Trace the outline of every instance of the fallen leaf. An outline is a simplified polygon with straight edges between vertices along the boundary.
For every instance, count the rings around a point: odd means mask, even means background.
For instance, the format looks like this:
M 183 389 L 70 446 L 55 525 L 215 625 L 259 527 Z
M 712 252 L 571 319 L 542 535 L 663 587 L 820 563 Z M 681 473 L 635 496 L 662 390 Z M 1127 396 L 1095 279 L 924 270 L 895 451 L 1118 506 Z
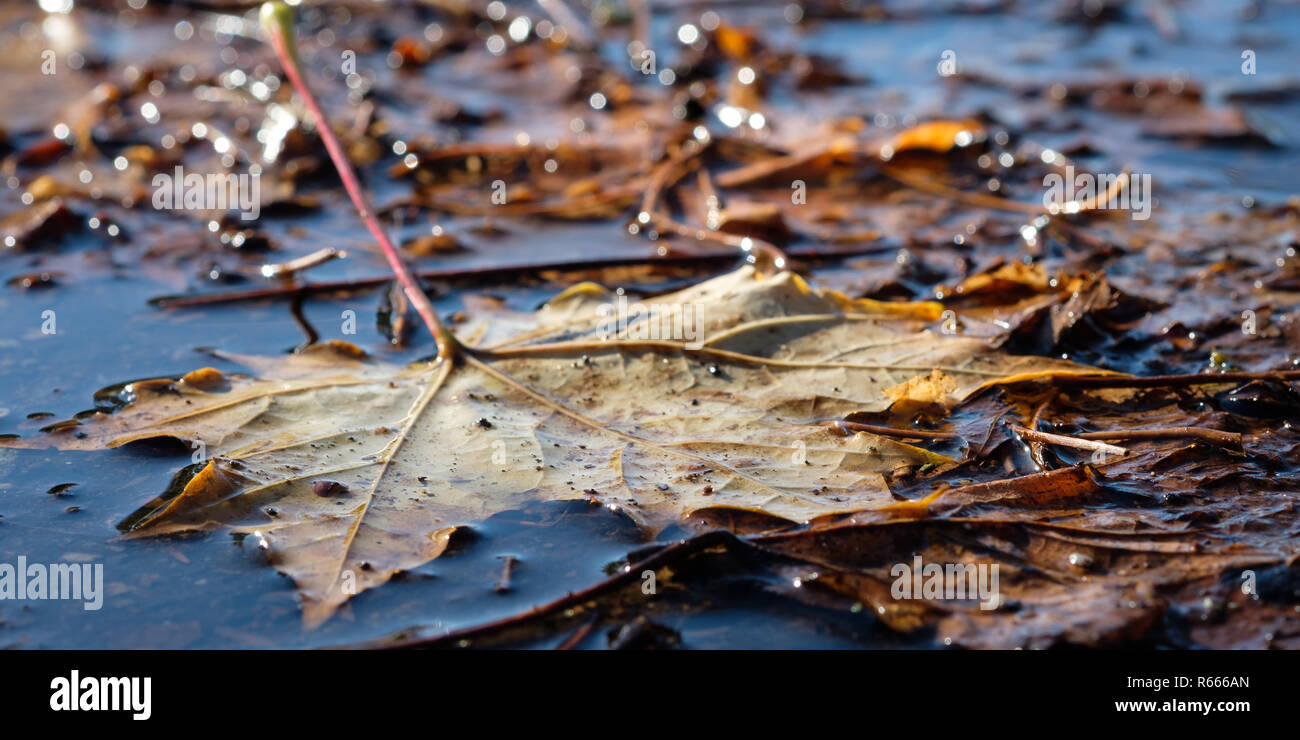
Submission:
M 918 150 L 942 153 L 962 145 L 963 136 L 967 143 L 984 134 L 984 129 L 977 121 L 971 120 L 954 121 L 941 120 L 921 124 L 901 131 L 892 138 L 887 146 L 887 150 L 893 154 L 911 150 Z
M 929 376 L 917 376 L 895 386 L 885 389 L 881 391 L 896 404 L 904 403 L 925 406 L 936 404 L 940 406 L 950 406 L 951 393 L 956 387 L 956 381 L 950 376 L 935 368 Z
M 791 522 L 892 505 L 889 485 L 892 471 L 953 462 L 944 456 L 872 434 L 838 435 L 818 423 L 854 411 L 887 409 L 894 402 L 885 390 L 911 382 L 934 383 L 937 372 L 947 400 L 957 403 L 991 383 L 1097 371 L 1067 362 L 999 354 L 980 340 L 936 335 L 921 328 L 934 314 L 934 304 L 885 304 L 814 289 L 790 272 L 763 278 L 748 267 L 652 301 L 622 325 L 608 309 L 614 296 L 591 284 L 575 285 L 536 315 L 539 330 L 493 349 L 467 349 L 459 358 L 400 366 L 374 360 L 353 345 L 332 341 L 286 357 L 220 356 L 254 370 L 256 376 L 217 377 L 215 369 L 130 385 L 135 399 L 115 414 L 101 414 L 37 439 L 4 441 L 10 446 L 88 449 L 166 437 L 202 444 L 211 458 L 173 483 L 174 496 L 157 498 L 124 524 L 133 538 L 226 526 L 266 538 L 271 564 L 296 580 L 308 626 L 320 623 L 351 596 L 441 555 L 454 529 L 536 500 L 591 499 L 620 510 L 652 532 L 701 510 L 719 508 L 759 513 Z

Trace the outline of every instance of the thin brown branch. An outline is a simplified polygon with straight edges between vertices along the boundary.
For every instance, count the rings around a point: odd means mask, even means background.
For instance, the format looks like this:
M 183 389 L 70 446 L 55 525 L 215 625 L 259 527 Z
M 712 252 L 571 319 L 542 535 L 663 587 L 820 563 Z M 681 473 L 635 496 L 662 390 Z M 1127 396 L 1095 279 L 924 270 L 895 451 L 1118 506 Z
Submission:
M 1170 388 L 1203 385 L 1240 383 L 1255 380 L 1274 380 L 1289 381 L 1300 380 L 1300 370 L 1287 371 L 1206 373 L 1151 376 L 1130 376 L 1118 375 L 1096 376 L 1055 376 L 1050 379 L 1054 386 L 1070 388 Z
M 1028 428 L 1037 431 L 1044 411 L 1053 403 L 1060 394 L 1060 389 L 1052 388 L 1042 402 L 1037 405 L 1029 421 Z M 1031 456 L 1040 469 L 1045 470 L 1049 468 L 1045 460 L 1043 444 L 1039 441 L 1027 439 L 1030 449 Z
M 1063 435 L 1040 432 L 1016 425 L 1008 425 L 1013 431 L 1028 441 L 1058 445 L 1122 456 L 1127 455 L 1128 451 L 1124 448 L 1096 441 Z
M 416 277 L 422 280 L 468 280 L 485 281 L 537 274 L 549 271 L 581 271 L 640 266 L 693 267 L 721 266 L 734 263 L 737 258 L 733 253 L 663 256 L 648 255 L 644 256 L 486 267 L 425 270 L 416 272 Z M 162 308 L 190 308 L 256 300 L 289 298 L 300 295 L 312 295 L 370 289 L 387 284 L 394 278 L 390 275 L 345 280 L 316 282 L 308 284 L 268 287 L 249 290 L 186 296 L 165 296 L 151 299 L 149 304 Z M 879 253 L 893 247 L 871 247 L 849 250 L 827 250 L 815 249 L 793 250 L 786 254 L 790 259 L 807 260 L 837 259 Z
M 347 252 L 333 248 L 324 248 L 308 254 L 282 263 L 268 263 L 262 265 L 256 270 L 261 277 L 279 279 L 292 278 L 297 274 L 311 268 L 336 259 L 341 259 L 347 256 Z
M 1243 449 L 1242 434 L 1212 429 L 1195 427 L 1175 427 L 1166 429 L 1141 429 L 1088 432 L 1074 435 L 1080 439 L 1095 440 L 1145 440 L 1168 439 L 1197 439 L 1232 449 L 1239 450 Z
M 586 639 L 599 623 L 601 615 L 600 610 L 596 608 L 593 612 L 590 618 L 554 649 L 559 650 L 570 650 L 575 648 L 579 645 Z

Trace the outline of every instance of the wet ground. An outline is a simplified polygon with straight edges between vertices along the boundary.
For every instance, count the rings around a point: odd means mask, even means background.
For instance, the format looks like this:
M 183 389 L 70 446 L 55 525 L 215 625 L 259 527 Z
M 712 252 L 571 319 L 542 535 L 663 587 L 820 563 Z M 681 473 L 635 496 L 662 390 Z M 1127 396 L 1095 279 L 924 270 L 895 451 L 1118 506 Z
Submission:
M 449 271 L 526 265 L 520 273 L 430 279 L 438 311 L 451 316 L 485 295 L 530 310 L 580 278 L 644 293 L 719 273 L 730 264 L 546 271 L 537 266 L 587 260 L 730 253 L 726 246 L 630 230 L 647 177 L 673 138 L 700 125 L 719 142 L 707 166 L 716 179 L 738 166 L 841 134 L 878 139 L 928 119 L 978 119 L 990 140 L 968 154 L 895 163 L 952 186 L 1035 204 L 1042 194 L 1041 147 L 1063 153 L 1088 171 L 1150 173 L 1156 200 L 1150 222 L 1110 216 L 1059 221 L 1027 239 L 1028 216 L 952 200 L 855 162 L 796 173 L 808 184 L 807 205 L 789 204 L 790 176 L 723 188 L 726 197 L 780 204 L 787 229 L 774 239 L 793 253 L 852 252 L 852 256 L 800 260 L 800 269 L 826 286 L 886 300 L 946 297 L 968 324 L 1020 352 L 1055 355 L 1140 375 L 1201 372 L 1218 360 L 1249 371 L 1294 369 L 1300 361 L 1300 201 L 1296 201 L 1300 150 L 1300 7 L 1292 3 L 650 3 L 649 23 L 636 23 L 638 3 L 572 3 L 593 43 L 587 52 L 536 4 L 480 5 L 354 1 L 300 9 L 302 59 L 395 239 L 407 247 L 413 269 Z M 245 354 L 282 354 L 310 340 L 346 339 L 393 361 L 429 356 L 433 343 L 418 330 L 398 349 L 375 327 L 383 290 L 371 288 L 163 309 L 150 299 L 278 287 L 255 271 L 332 246 L 349 254 L 305 273 L 305 284 L 386 276 L 386 269 L 279 77 L 277 61 L 257 38 L 251 5 L 78 1 L 70 14 L 41 10 L 61 3 L 8 3 L 0 12 L 4 150 L 0 212 L 13 245 L 0 247 L 0 433 L 23 435 L 96 406 L 95 390 L 134 379 L 178 375 L 203 364 L 238 370 L 195 351 L 208 346 Z M 140 647 L 185 648 L 340 646 L 455 630 L 526 610 L 597 582 L 647 542 L 628 520 L 583 502 L 539 505 L 473 526 L 450 553 L 354 600 L 320 629 L 303 631 L 293 584 L 263 563 L 259 550 L 222 533 L 158 541 L 119 541 L 117 523 L 165 488 L 189 452 L 165 449 L 69 452 L 0 449 L 0 560 L 103 562 L 108 586 L 104 610 L 86 613 L 76 601 L 0 602 L 0 645 L 29 648 Z M 633 638 L 693 647 L 938 647 L 934 634 L 901 636 L 848 602 L 791 595 L 789 564 L 735 553 L 691 565 L 683 584 L 652 604 L 632 599 L 613 607 L 579 643 L 593 648 Z M 1040 264 L 1048 275 L 1100 270 L 1124 297 L 1107 316 L 1052 336 L 1020 328 L 1027 305 L 999 293 L 985 301 L 952 296 L 952 287 L 1002 261 Z M 180 164 L 194 171 L 243 170 L 263 166 L 261 218 L 149 208 L 149 175 Z M 1285 511 L 1259 537 L 1285 551 L 1298 530 L 1290 513 L 1300 489 L 1294 407 L 1275 420 L 1233 419 L 1274 463 L 1243 472 L 1244 485 Z M 1298 622 L 1274 615 L 1272 625 L 1196 637 L 1175 617 L 1129 642 L 1173 646 L 1208 644 L 1258 647 L 1300 638 Z M 1038 462 L 1010 442 L 992 465 L 954 472 L 952 480 L 1031 472 Z M 705 196 L 692 176 L 676 186 L 671 207 L 695 223 Z M 582 627 L 582 619 L 517 636 L 512 643 L 550 648 Z M 1185 397 L 1164 400 L 1191 416 L 1232 411 Z M 629 48 L 655 50 L 656 75 L 643 75 Z M 589 215 L 578 208 L 589 189 L 611 196 Z M 497 591 L 505 557 L 517 558 L 508 591 Z M 496 179 L 511 188 L 510 207 L 491 203 Z M 1239 332 L 1244 310 L 1260 323 L 1257 335 Z M 976 424 L 984 409 L 973 407 L 950 424 Z M 641 616 L 666 629 L 628 632 Z M 357 333 L 344 334 L 346 311 L 355 312 Z

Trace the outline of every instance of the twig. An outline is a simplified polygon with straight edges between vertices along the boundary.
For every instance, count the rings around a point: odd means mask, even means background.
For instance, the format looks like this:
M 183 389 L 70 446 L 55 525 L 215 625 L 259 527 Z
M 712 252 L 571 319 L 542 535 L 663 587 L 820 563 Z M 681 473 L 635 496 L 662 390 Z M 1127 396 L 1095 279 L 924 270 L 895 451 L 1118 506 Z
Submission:
M 702 144 L 690 139 L 680 150 L 654 168 L 641 202 L 641 213 L 651 214 L 656 210 L 661 193 L 673 185 L 698 164 L 694 161 L 710 146 L 712 140 Z
M 567 638 L 554 649 L 559 650 L 569 650 L 574 648 L 581 644 L 594 629 L 600 621 L 601 613 L 599 609 L 593 611 L 593 613 L 589 619 Z
M 704 266 L 729 264 L 736 260 L 734 253 L 693 255 L 624 257 L 599 260 L 579 260 L 551 263 L 534 263 L 521 265 L 427 270 L 417 272 L 416 277 L 422 280 L 493 280 L 550 271 L 571 271 L 640 266 Z M 249 290 L 186 296 L 165 296 L 151 299 L 149 304 L 162 308 L 190 308 L 251 300 L 274 299 L 343 291 L 368 289 L 384 285 L 392 281 L 391 274 L 350 280 L 329 281 L 298 285 L 268 287 Z M 874 254 L 883 251 L 881 246 L 857 249 L 835 250 L 806 249 L 790 251 L 787 256 L 792 259 L 805 260 L 836 259 Z
M 305 340 L 296 347 L 296 351 L 301 351 L 314 344 L 319 340 L 319 334 L 309 322 L 302 310 L 303 306 L 303 300 L 300 295 L 292 301 L 290 308 L 290 314 L 294 321 L 305 336 Z
M 347 252 L 333 248 L 324 248 L 308 254 L 282 263 L 271 263 L 263 264 L 257 271 L 261 277 L 282 279 L 292 277 L 300 272 L 336 259 L 346 258 Z
M 1040 432 L 1013 424 L 1008 426 L 1015 432 L 1027 440 L 1053 444 L 1123 456 L 1129 452 L 1124 448 L 1095 441 L 1062 435 Z
M 739 236 L 702 228 L 694 228 L 673 219 L 658 208 L 662 192 L 673 185 L 697 165 L 696 159 L 707 149 L 711 142 L 703 144 L 690 140 L 676 153 L 655 168 L 652 174 L 641 204 L 638 220 L 642 225 L 652 226 L 660 232 L 670 233 L 704 242 L 712 242 L 737 249 L 746 255 L 747 261 L 756 265 L 761 273 L 767 273 L 770 269 L 783 270 L 788 267 L 788 259 L 784 252 L 774 245 L 760 239 Z
M 497 584 L 493 587 L 497 593 L 508 593 L 511 589 L 511 582 L 513 567 L 516 560 L 513 556 L 508 555 L 504 557 L 504 563 L 501 577 Z
M 649 223 L 662 232 L 667 232 L 704 242 L 711 242 L 736 248 L 746 256 L 747 261 L 760 267 L 760 272 L 768 272 L 768 267 L 783 271 L 788 265 L 788 257 L 782 250 L 768 242 L 754 237 L 742 236 L 700 228 L 694 228 L 676 221 L 660 212 L 651 212 Z
M 379 223 L 361 188 L 360 183 L 328 121 L 323 110 L 308 86 L 297 59 L 293 39 L 293 11 L 285 4 L 277 1 L 262 4 L 260 13 L 262 24 L 287 76 L 309 110 L 319 134 L 349 196 L 366 226 L 383 251 L 384 255 L 412 303 L 433 336 L 438 350 L 438 356 L 449 361 L 455 358 L 460 343 L 440 321 L 430 301 L 402 261 L 400 255 Z
M 1191 427 L 1176 427 L 1165 429 L 1142 429 L 1105 431 L 1081 433 L 1074 436 L 1081 439 L 1096 440 L 1126 439 L 1131 440 L 1142 440 L 1180 438 L 1198 439 L 1222 446 L 1237 450 L 1243 449 L 1242 434 L 1205 428 Z
M 1103 376 L 1055 376 L 1051 378 L 1052 384 L 1060 387 L 1083 388 L 1142 388 L 1175 387 L 1246 382 L 1254 380 L 1281 380 L 1285 381 L 1300 380 L 1300 370 L 1292 371 L 1206 373 L 1153 376 L 1142 377 L 1117 375 Z
M 1125 168 L 1104 193 L 1099 193 L 1087 200 L 1076 199 L 1062 203 L 1043 204 L 1023 202 L 979 192 L 966 191 L 950 187 L 922 172 L 914 173 L 889 163 L 889 157 L 881 156 L 885 163 L 881 170 L 884 175 L 914 189 L 973 205 L 1033 215 L 1072 215 L 1097 211 L 1100 204 L 1113 203 L 1129 182 L 1129 169 Z M 1068 172 L 1069 160 L 1057 153 L 1052 159 L 1052 167 L 1059 172 Z M 1040 155 L 1046 150 L 1039 148 Z
M 1032 430 L 1038 430 L 1040 421 L 1043 413 L 1056 399 L 1060 393 L 1059 389 L 1053 388 L 1044 399 L 1036 408 L 1027 427 Z M 1031 456 L 1040 469 L 1047 470 L 1048 466 L 1043 454 L 1044 450 L 1041 442 L 1030 440 L 1029 444 Z
M 719 186 L 726 188 L 737 188 L 783 177 L 790 180 L 797 171 L 803 170 L 824 159 L 827 164 L 837 159 L 849 158 L 862 152 L 855 140 L 848 137 L 840 137 L 827 141 L 817 141 L 804 146 L 793 152 L 775 155 L 720 174 L 715 178 Z
M 972 205 L 1034 216 L 1045 214 L 1048 210 L 1040 204 L 1027 203 L 977 192 L 965 191 L 947 186 L 926 175 L 918 174 L 894 165 L 885 165 L 881 170 L 882 174 L 912 189 Z

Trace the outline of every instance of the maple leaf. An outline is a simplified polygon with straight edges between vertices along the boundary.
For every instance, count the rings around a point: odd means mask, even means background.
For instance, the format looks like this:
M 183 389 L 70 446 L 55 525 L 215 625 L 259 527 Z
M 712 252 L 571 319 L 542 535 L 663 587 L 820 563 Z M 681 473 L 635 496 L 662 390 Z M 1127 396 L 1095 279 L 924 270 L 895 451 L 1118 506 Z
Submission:
M 182 377 L 134 383 L 134 400 L 114 414 L 101 414 L 35 439 L 5 442 L 11 446 L 91 449 L 157 438 L 174 438 L 207 449 L 208 462 L 125 523 L 132 538 L 225 527 L 265 538 L 272 565 L 293 578 L 301 592 L 306 625 L 319 624 L 351 596 L 441 555 L 454 529 L 537 500 L 590 499 L 622 511 L 651 532 L 705 509 L 740 509 L 795 522 L 891 505 L 890 478 L 901 472 L 955 461 L 927 450 L 870 433 L 840 434 L 825 423 L 853 412 L 885 410 L 902 400 L 960 402 L 987 385 L 1061 374 L 1097 374 L 1097 370 L 1063 361 L 1001 354 L 979 339 L 941 336 L 925 329 L 942 310 L 937 303 L 880 303 L 813 288 L 791 272 L 764 278 L 748 267 L 644 304 L 610 312 L 618 297 L 589 282 L 572 287 L 532 316 L 531 329 L 493 346 L 466 347 L 454 358 L 400 366 L 373 359 L 353 345 L 333 341 L 282 358 L 219 354 L 254 371 L 252 376 L 228 376 L 208 367 Z

